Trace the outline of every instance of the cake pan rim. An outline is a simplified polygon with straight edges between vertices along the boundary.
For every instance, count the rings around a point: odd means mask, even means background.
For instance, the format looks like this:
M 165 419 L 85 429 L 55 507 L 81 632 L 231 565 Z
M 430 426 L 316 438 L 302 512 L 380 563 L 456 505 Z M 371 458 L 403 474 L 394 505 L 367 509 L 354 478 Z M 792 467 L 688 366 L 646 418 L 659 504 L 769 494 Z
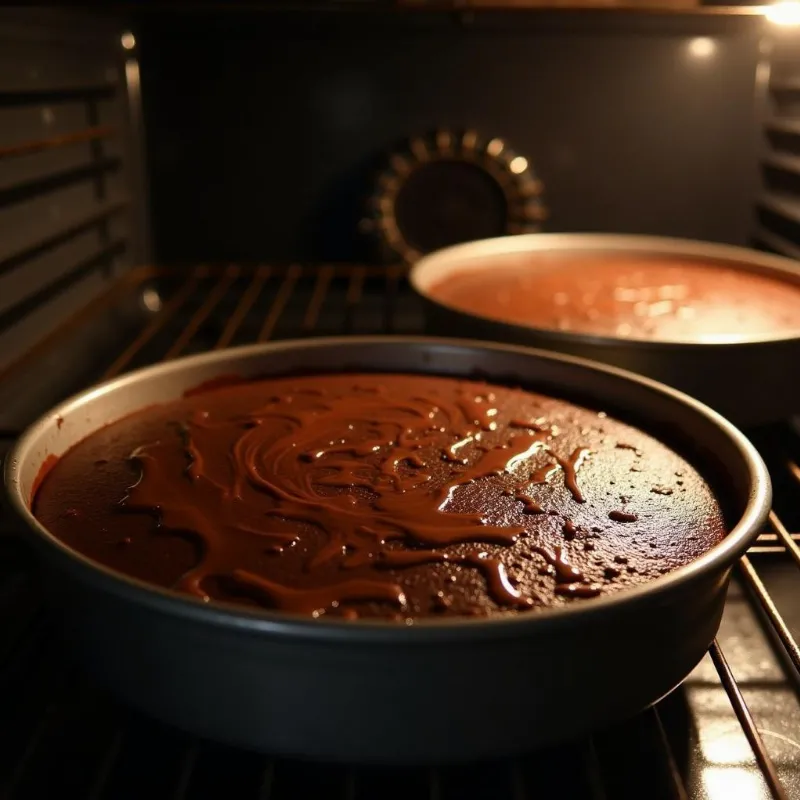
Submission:
M 766 519 L 771 504 L 771 485 L 768 471 L 756 449 L 734 425 L 697 400 L 657 382 L 617 368 L 571 356 L 521 346 L 456 339 L 398 336 L 346 336 L 257 344 L 191 356 L 137 370 L 80 392 L 55 407 L 28 428 L 9 454 L 4 464 L 5 483 L 13 510 L 23 522 L 25 535 L 56 566 L 83 580 L 147 608 L 198 623 L 220 625 L 256 635 L 269 635 L 317 641 L 409 643 L 524 635 L 531 627 L 588 623 L 596 615 L 641 609 L 642 603 L 667 601 L 671 593 L 682 590 L 720 570 L 728 569 L 758 535 Z M 393 621 L 314 619 L 278 611 L 251 609 L 220 602 L 210 603 L 122 574 L 94 561 L 57 539 L 33 515 L 22 485 L 21 470 L 47 434 L 62 421 L 83 410 L 88 404 L 119 392 L 132 391 L 142 382 L 209 365 L 219 366 L 218 376 L 236 374 L 236 362 L 242 364 L 248 358 L 301 350 L 353 349 L 358 347 L 376 349 L 391 347 L 415 347 L 430 351 L 454 349 L 472 354 L 491 352 L 565 365 L 568 369 L 597 374 L 665 396 L 683 412 L 698 415 L 724 435 L 737 451 L 749 476 L 749 494 L 742 515 L 725 538 L 697 560 L 637 587 L 562 607 L 505 617 L 424 619 L 407 626 Z M 376 355 L 372 363 L 378 365 L 381 359 Z M 47 456 L 40 454 L 39 466 Z

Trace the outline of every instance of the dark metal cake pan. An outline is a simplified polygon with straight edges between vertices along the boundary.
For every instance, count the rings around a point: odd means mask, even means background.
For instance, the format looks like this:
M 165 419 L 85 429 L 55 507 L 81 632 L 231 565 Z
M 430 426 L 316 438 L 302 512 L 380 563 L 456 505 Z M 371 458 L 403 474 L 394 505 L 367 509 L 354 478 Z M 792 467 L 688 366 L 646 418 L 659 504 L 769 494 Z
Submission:
M 24 434 L 6 461 L 5 478 L 12 505 L 23 524 L 21 532 L 42 554 L 53 609 L 62 621 L 68 642 L 86 669 L 128 703 L 157 718 L 204 737 L 267 752 L 355 762 L 404 763 L 441 762 L 511 754 L 568 738 L 640 711 L 673 689 L 700 660 L 718 630 L 731 568 L 759 532 L 770 506 L 771 490 L 767 469 L 749 441 L 725 419 L 692 399 L 646 379 L 581 360 L 519 347 L 421 338 L 353 337 L 254 346 L 195 356 L 142 370 L 89 390 L 54 409 Z M 276 375 L 299 371 L 361 370 L 428 373 L 511 382 L 604 409 L 657 436 L 686 454 L 714 486 L 732 526 L 729 535 L 700 559 L 640 587 L 558 608 L 501 618 L 418 621 L 412 626 L 389 621 L 315 619 L 201 601 L 134 580 L 92 562 L 51 535 L 30 513 L 31 496 L 43 465 L 100 427 L 151 404 L 178 398 L 187 390 L 217 377 Z
M 438 298 L 434 290 L 436 283 L 465 269 L 491 269 L 496 259 L 515 254 L 558 253 L 573 255 L 614 255 L 671 256 L 723 263 L 733 269 L 757 272 L 800 286 L 800 264 L 792 260 L 744 248 L 690 240 L 608 234 L 553 233 L 502 237 L 452 246 L 420 259 L 411 270 L 410 283 L 424 301 L 428 330 L 433 335 L 461 336 L 540 347 L 613 365 L 656 379 L 700 399 L 739 425 L 755 425 L 785 419 L 800 412 L 800 380 L 796 366 L 800 361 L 800 331 L 722 343 L 657 341 L 584 334 L 540 328 L 503 321 L 459 309 Z

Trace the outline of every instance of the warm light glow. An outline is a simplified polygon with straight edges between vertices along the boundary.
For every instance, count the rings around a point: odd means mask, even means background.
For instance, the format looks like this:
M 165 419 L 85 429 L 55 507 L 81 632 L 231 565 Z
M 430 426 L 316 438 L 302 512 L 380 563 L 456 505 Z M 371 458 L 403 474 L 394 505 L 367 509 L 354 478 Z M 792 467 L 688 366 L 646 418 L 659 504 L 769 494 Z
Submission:
M 738 767 L 713 767 L 703 770 L 703 782 L 705 790 L 705 796 L 712 800 L 759 800 L 766 796 L 763 787 L 763 779 L 755 769 L 749 769 Z
M 688 44 L 688 52 L 694 57 L 700 59 L 706 59 L 710 57 L 715 53 L 717 45 L 715 41 L 708 37 L 697 37 L 690 40 Z
M 135 58 L 128 58 L 125 64 L 125 71 L 128 90 L 129 93 L 139 91 L 140 81 L 140 75 L 138 63 Z
M 748 741 L 734 720 L 716 719 L 711 721 L 701 740 L 701 748 L 703 756 L 708 763 L 717 767 L 734 767 L 747 765 L 752 757 L 752 753 Z M 698 702 L 704 702 L 711 698 L 698 699 Z M 729 774 L 725 771 L 721 770 L 720 774 Z
M 476 132 L 472 131 L 468 131 L 463 134 L 462 140 L 462 145 L 464 149 L 470 150 L 474 150 L 476 146 L 478 137 Z
M 162 307 L 162 299 L 156 290 L 152 288 L 146 288 L 142 294 L 142 302 L 147 310 L 154 313 L 160 311 Z
M 130 32 L 124 32 L 121 37 L 121 43 L 123 48 L 127 50 L 132 50 L 135 46 L 136 43 L 134 35 Z
M 767 20 L 777 25 L 787 26 L 800 25 L 800 2 L 793 1 L 791 2 L 778 2 L 771 6 L 765 8 L 765 16 Z
M 504 148 L 504 143 L 499 139 L 495 138 L 490 141 L 487 146 L 486 150 L 488 154 L 495 157 L 500 155 Z
M 521 156 L 517 156 L 510 161 L 509 167 L 512 173 L 517 174 L 521 174 L 527 169 L 528 165 L 527 159 Z

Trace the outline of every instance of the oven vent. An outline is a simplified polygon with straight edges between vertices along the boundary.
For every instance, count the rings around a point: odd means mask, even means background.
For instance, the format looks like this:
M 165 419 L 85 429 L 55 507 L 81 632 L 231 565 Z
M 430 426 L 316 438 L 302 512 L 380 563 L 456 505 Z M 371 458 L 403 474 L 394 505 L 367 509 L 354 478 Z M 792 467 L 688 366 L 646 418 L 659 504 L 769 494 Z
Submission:
M 0 367 L 9 362 L 26 345 L 87 302 L 87 296 L 98 293 L 125 264 L 129 246 L 126 181 L 125 96 L 119 26 L 97 14 L 86 15 L 52 9 L 22 9 L 0 8 L 0 231 Z
M 770 50 L 768 84 L 764 101 L 765 116 L 761 156 L 761 179 L 763 192 L 758 202 L 756 242 L 762 248 L 800 260 L 800 28 L 796 26 L 776 29 L 768 43 Z

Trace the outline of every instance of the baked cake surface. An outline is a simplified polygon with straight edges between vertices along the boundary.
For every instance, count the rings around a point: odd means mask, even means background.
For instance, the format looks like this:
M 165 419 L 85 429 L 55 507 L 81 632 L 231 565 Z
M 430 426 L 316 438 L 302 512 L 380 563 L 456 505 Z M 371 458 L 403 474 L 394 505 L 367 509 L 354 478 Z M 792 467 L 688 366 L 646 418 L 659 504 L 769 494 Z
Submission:
M 268 379 L 220 386 L 139 411 L 90 435 L 59 459 L 44 476 L 34 496 L 34 515 L 54 534 L 76 550 L 122 573 L 210 600 L 223 600 L 315 616 L 384 617 L 406 620 L 433 615 L 487 615 L 525 613 L 552 606 L 579 603 L 653 579 L 697 558 L 725 537 L 726 521 L 710 487 L 693 466 L 659 440 L 600 412 L 523 390 L 443 377 L 384 374 L 340 374 Z
M 479 267 L 455 271 L 432 286 L 429 295 L 459 310 L 510 323 L 564 332 L 659 341 L 721 343 L 781 335 L 800 335 L 800 284 L 715 261 L 674 256 L 564 253 L 529 253 L 484 260 Z

